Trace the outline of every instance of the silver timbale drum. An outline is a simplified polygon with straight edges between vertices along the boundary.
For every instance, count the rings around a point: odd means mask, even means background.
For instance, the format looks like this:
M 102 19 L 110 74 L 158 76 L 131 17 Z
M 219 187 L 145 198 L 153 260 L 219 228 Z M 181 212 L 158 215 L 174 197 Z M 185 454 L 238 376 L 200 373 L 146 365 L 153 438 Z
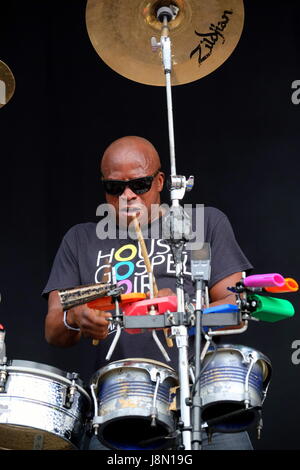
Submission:
M 253 423 L 261 409 L 263 403 L 266 396 L 271 376 L 271 362 L 267 357 L 258 351 L 245 346 L 237 345 L 222 345 L 215 350 L 209 351 L 204 358 L 201 376 L 202 420 L 210 424 L 213 431 L 224 432 L 239 432 L 245 430 Z
M 4 365 L 0 365 L 0 449 L 19 450 L 60 450 L 77 449 L 84 433 L 86 417 L 91 406 L 91 400 L 81 381 L 76 373 L 69 373 L 47 365 L 29 361 L 13 360 Z
M 120 450 L 159 449 L 169 447 L 176 431 L 176 417 L 171 408 L 178 384 L 178 377 L 174 369 L 162 363 L 146 359 L 134 358 L 113 362 L 97 371 L 91 379 L 91 389 L 95 404 L 95 413 L 93 424 L 98 433 L 99 440 L 107 447 Z

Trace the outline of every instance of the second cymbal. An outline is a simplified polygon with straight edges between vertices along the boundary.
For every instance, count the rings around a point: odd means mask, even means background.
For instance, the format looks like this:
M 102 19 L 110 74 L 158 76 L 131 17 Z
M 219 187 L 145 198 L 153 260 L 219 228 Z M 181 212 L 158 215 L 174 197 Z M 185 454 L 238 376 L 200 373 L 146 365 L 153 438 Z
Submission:
M 15 81 L 14 76 L 12 72 L 8 66 L 2 61 L 0 59 L 0 108 L 7 104 L 8 102 L 12 97 L 15 91 Z

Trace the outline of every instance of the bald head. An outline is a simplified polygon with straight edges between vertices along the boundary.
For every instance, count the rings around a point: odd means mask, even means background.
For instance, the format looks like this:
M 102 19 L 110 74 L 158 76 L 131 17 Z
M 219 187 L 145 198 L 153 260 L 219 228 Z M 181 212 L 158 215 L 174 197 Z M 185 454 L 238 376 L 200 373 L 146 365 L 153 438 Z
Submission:
M 115 141 L 107 147 L 103 155 L 101 163 L 101 172 L 104 178 L 115 178 L 110 174 L 115 171 L 128 173 L 126 172 L 131 170 L 142 171 L 144 175 L 151 174 L 161 167 L 161 163 L 158 153 L 153 145 L 147 140 L 141 137 L 133 136 L 126 136 Z
M 110 181 L 114 180 L 117 187 L 117 193 L 106 190 L 105 196 L 107 203 L 114 207 L 117 217 L 118 223 L 122 225 L 127 225 L 134 215 L 138 215 L 141 224 L 147 223 L 157 217 L 159 213 L 158 207 L 160 203 L 160 192 L 162 191 L 164 183 L 164 173 L 159 171 L 161 165 L 159 156 L 153 145 L 147 140 L 143 138 L 134 136 L 127 136 L 114 141 L 104 152 L 101 163 L 101 172 L 104 179 Z M 140 185 L 137 192 L 130 184 L 125 185 L 121 185 L 121 193 L 118 193 L 120 186 L 118 182 L 123 181 L 138 180 Z M 149 178 L 146 182 L 140 181 L 148 176 L 152 177 L 150 187 L 148 184 Z M 140 187 L 146 184 L 145 189 Z M 156 209 L 152 210 L 155 205 Z

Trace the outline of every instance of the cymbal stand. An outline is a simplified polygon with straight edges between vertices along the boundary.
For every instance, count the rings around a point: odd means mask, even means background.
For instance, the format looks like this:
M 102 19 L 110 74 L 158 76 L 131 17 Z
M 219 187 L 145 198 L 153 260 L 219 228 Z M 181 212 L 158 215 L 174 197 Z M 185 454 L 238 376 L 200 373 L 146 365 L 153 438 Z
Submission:
M 162 23 L 162 28 L 160 42 L 158 43 L 154 37 L 151 40 L 152 49 L 154 52 L 161 48 L 162 53 L 162 58 L 165 75 L 168 118 L 169 140 L 171 172 L 171 186 L 170 184 L 172 206 L 170 210 L 170 214 L 167 221 L 169 238 L 168 242 L 172 251 L 176 268 L 176 288 L 178 312 L 185 312 L 185 304 L 183 282 L 183 261 L 182 252 L 190 232 L 184 212 L 179 203 L 186 191 L 191 189 L 193 185 L 193 176 L 187 182 L 185 176 L 176 176 L 175 144 L 172 101 L 171 82 L 172 59 L 171 50 L 171 41 L 169 35 L 169 22 L 176 16 L 178 9 L 172 5 L 169 7 L 160 7 L 157 12 L 157 17 Z M 179 351 L 179 379 L 181 392 L 180 397 L 180 403 L 182 443 L 185 450 L 191 450 L 191 431 L 190 400 L 189 373 L 188 348 L 188 331 L 186 325 L 181 325 L 171 328 L 171 334 L 175 337 L 177 346 Z

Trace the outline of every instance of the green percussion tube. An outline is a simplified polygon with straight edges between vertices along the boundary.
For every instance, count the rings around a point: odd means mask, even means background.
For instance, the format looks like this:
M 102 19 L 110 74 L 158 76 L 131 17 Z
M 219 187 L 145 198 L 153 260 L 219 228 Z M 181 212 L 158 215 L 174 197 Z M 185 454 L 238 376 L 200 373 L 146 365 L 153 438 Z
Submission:
M 249 310 L 254 309 L 251 313 L 252 316 L 260 320 L 270 322 L 275 322 L 292 317 L 295 312 L 293 305 L 289 301 L 282 299 L 277 298 L 260 296 L 255 294 L 248 296 L 248 300 L 252 306 Z M 255 306 L 251 303 L 255 302 L 257 304 Z

